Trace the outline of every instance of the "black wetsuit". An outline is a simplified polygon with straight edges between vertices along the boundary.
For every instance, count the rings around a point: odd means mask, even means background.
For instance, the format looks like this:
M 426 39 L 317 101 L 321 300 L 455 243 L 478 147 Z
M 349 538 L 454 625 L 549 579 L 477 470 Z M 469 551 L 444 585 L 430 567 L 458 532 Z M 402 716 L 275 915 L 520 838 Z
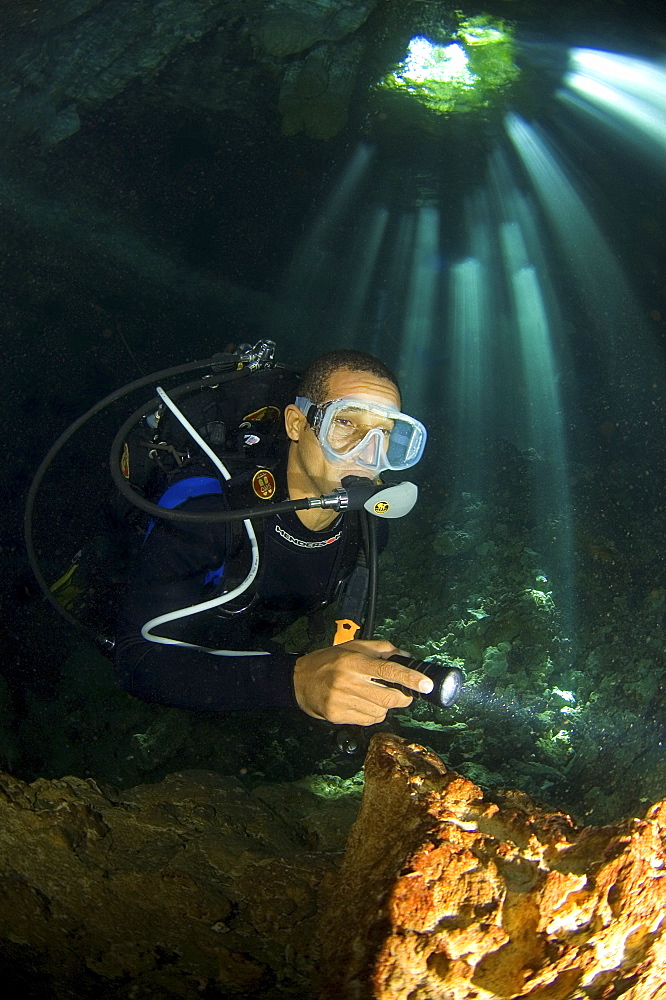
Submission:
M 293 512 L 253 521 L 261 552 L 259 573 L 251 587 L 231 604 L 154 628 L 156 634 L 217 649 L 267 651 L 262 656 L 221 656 L 202 651 L 147 641 L 140 636 L 142 625 L 159 615 L 205 601 L 237 586 L 246 575 L 250 565 L 250 546 L 243 528 L 231 529 L 228 524 L 187 524 L 157 519 L 143 543 L 136 569 L 127 591 L 117 632 L 116 671 L 121 687 L 144 700 L 193 710 L 232 711 L 271 707 L 297 707 L 293 684 L 294 663 L 301 652 L 287 652 L 271 639 L 299 617 L 312 614 L 332 600 L 340 581 L 352 571 L 361 541 L 358 514 L 339 515 L 325 532 L 310 532 Z M 189 511 L 219 510 L 229 503 L 226 488 L 224 494 L 195 496 L 177 508 Z M 277 488 L 274 501 L 287 499 L 285 463 L 276 470 Z

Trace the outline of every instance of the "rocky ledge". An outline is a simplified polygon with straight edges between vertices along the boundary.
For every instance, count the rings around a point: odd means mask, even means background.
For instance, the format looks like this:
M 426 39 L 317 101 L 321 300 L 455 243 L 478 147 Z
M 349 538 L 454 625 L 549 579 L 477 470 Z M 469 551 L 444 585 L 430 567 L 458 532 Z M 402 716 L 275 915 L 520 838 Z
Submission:
M 235 779 L 207 772 L 186 772 L 121 793 L 75 777 L 25 784 L 5 774 L 0 781 L 0 955 L 6 988 L 11 996 L 126 998 L 274 997 L 397 1000 L 490 1000 L 525 997 L 534 1000 L 661 1000 L 666 979 L 666 802 L 653 806 L 644 819 L 628 819 L 614 826 L 578 828 L 567 815 L 551 812 L 519 793 L 508 792 L 489 800 L 474 783 L 450 770 L 430 751 L 385 732 L 373 737 L 366 761 L 363 800 L 355 822 L 359 803 L 337 778 L 250 789 Z
M 629 819 L 613 826 L 579 828 L 564 814 L 550 812 L 519 792 L 508 792 L 489 801 L 474 783 L 445 767 L 435 754 L 386 733 L 373 739 L 365 764 L 366 783 L 361 812 L 349 836 L 345 857 L 332 890 L 322 928 L 325 997 L 386 1000 L 495 1000 L 499 998 L 542 1000 L 611 1000 L 622 995 L 625 1000 L 657 1000 L 666 996 L 666 802 L 658 803 L 643 820 Z

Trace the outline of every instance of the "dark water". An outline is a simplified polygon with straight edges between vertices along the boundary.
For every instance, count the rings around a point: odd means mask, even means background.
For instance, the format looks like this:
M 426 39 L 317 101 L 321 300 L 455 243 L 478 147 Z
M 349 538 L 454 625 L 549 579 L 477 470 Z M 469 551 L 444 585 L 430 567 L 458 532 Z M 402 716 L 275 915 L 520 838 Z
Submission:
M 430 429 L 429 449 L 412 476 L 422 489 L 419 507 L 396 528 L 382 561 L 378 633 L 417 653 L 463 664 L 469 681 L 461 705 L 445 714 L 417 706 L 387 723 L 489 788 L 508 783 L 593 821 L 636 812 L 666 793 L 664 490 L 665 457 L 664 280 L 664 19 L 660 4 L 573 4 L 495 3 L 484 12 L 513 21 L 519 76 L 476 109 L 439 118 L 408 102 L 388 102 L 372 86 L 403 56 L 409 38 L 452 18 L 441 3 L 382 4 L 349 33 L 360 43 L 343 101 L 330 72 L 336 111 L 300 107 L 302 130 L 289 115 L 284 71 L 308 53 L 270 54 L 258 42 L 263 4 L 191 5 L 192 24 L 170 45 L 156 39 L 148 4 L 61 2 L 43 11 L 28 3 L 3 4 L 0 80 L 0 230 L 4 381 L 0 422 L 4 439 L 2 555 L 3 763 L 21 777 L 88 774 L 123 786 L 156 779 L 181 767 L 207 767 L 257 780 L 358 772 L 363 755 L 339 752 L 333 727 L 288 713 L 260 713 L 249 737 L 244 720 L 201 716 L 133 701 L 114 688 L 110 663 L 40 601 L 20 538 L 23 506 L 33 473 L 53 440 L 72 420 L 110 391 L 144 374 L 266 336 L 277 340 L 279 359 L 298 366 L 332 346 L 370 349 L 398 371 L 406 405 Z M 108 500 L 107 453 L 116 428 L 140 398 L 112 407 L 78 435 L 53 465 L 35 508 L 35 539 L 47 576 L 55 580 L 97 525 Z M 331 622 L 318 625 L 321 646 L 330 640 Z M 609 56 L 598 65 L 588 51 Z

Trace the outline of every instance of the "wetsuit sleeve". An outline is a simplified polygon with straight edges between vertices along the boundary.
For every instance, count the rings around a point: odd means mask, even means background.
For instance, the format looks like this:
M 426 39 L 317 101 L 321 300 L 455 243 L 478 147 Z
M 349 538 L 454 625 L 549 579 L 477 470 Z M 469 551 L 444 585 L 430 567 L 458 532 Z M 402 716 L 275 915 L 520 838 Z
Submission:
M 115 665 L 118 682 L 128 692 L 147 701 L 188 709 L 221 712 L 276 707 L 298 707 L 292 683 L 296 654 L 272 651 L 266 656 L 217 656 L 199 650 L 153 643 L 142 638 L 140 629 L 149 620 L 167 612 L 199 603 L 208 597 L 202 590 L 205 574 L 223 565 L 228 553 L 230 534 L 225 524 L 182 524 L 157 520 L 141 549 L 134 574 L 126 592 L 117 629 Z M 221 497 L 208 495 L 191 499 L 179 508 L 190 511 L 206 511 L 222 509 Z M 185 619 L 180 623 L 155 630 L 174 638 L 184 637 L 187 626 Z M 264 649 L 260 640 L 251 649 Z

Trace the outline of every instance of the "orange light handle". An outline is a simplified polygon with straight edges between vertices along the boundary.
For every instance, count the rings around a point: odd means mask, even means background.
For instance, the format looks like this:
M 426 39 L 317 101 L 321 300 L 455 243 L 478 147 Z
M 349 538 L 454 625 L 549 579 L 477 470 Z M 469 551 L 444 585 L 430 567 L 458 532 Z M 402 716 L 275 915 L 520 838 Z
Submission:
M 350 619 L 341 619 L 336 621 L 336 632 L 333 641 L 333 645 L 337 645 L 354 639 L 360 627 L 357 623 Z

